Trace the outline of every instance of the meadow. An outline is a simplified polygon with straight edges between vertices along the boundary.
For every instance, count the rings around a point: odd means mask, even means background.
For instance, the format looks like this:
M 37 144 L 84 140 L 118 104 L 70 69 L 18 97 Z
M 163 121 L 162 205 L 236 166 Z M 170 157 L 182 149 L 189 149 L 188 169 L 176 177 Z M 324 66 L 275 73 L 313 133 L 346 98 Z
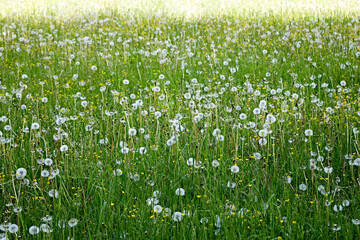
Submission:
M 309 239 L 360 239 L 360 77 L 359 73 L 360 51 L 360 2 L 351 0 L 325 0 L 289 1 L 281 0 L 229 1 L 205 0 L 183 1 L 139 0 L 130 1 L 78 0 L 1 0 L 0 6 L 0 239 Z

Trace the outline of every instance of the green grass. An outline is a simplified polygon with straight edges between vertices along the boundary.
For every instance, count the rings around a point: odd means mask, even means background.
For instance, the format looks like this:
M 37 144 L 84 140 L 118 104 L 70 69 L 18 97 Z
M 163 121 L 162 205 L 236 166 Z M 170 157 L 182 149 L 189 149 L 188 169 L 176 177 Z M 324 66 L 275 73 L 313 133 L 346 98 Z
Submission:
M 359 149 L 360 83 L 358 64 L 360 59 L 359 10 L 356 1 L 299 1 L 280 1 L 230 2 L 184 1 L 177 5 L 171 1 L 134 1 L 130 2 L 82 1 L 6 1 L 0 2 L 0 118 L 0 182 L 1 238 L 18 239 L 200 239 L 360 239 L 359 225 L 360 155 Z M 33 225 L 42 229 L 38 234 L 31 235 Z M 180 187 L 186 192 L 183 196 L 176 195 Z M 26 169 L 26 175 L 21 176 L 20 168 Z

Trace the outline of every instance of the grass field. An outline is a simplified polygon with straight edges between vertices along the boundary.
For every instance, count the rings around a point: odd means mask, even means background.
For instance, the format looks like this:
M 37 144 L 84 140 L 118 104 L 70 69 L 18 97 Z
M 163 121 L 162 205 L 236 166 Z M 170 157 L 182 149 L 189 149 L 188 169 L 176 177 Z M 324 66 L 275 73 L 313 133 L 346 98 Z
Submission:
M 1 0 L 0 8 L 0 239 L 360 239 L 360 119 L 360 18 L 360 1 L 327 1 L 323 0 L 291 1 L 260 0 L 252 1 L 164 1 L 117 1 Z

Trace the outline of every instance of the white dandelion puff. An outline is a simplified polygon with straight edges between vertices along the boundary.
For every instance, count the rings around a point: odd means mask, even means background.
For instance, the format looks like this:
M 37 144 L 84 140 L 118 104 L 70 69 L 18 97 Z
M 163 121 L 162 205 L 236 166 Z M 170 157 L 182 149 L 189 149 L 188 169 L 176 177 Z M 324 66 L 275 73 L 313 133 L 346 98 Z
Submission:
M 29 232 L 31 235 L 35 235 L 39 234 L 40 230 L 40 228 L 36 226 L 32 226 L 29 228 Z
M 36 130 L 40 128 L 40 127 L 39 123 L 32 123 L 31 128 L 32 130 Z
M 19 168 L 16 172 L 16 177 L 19 179 L 23 179 L 27 174 L 27 170 L 24 168 Z
M 162 207 L 159 205 L 155 205 L 153 208 L 154 212 L 160 214 L 162 211 Z
M 177 190 L 176 188 L 175 194 L 178 196 L 184 196 L 185 194 L 185 190 L 182 188 L 178 188 Z
M 61 153 L 62 152 L 64 152 L 68 151 L 68 146 L 66 145 L 62 145 L 60 148 Z
M 76 226 L 78 224 L 78 220 L 74 218 L 73 218 L 69 220 L 68 223 L 69 226 L 72 227 Z
M 302 184 L 299 185 L 299 189 L 302 191 L 306 191 L 307 190 L 307 186 L 306 185 L 302 183 Z
M 18 232 L 19 228 L 18 225 L 15 224 L 11 224 L 8 229 L 8 230 L 10 233 L 14 233 Z
M 311 129 L 307 129 L 306 131 L 305 129 L 305 135 L 308 136 L 313 136 L 313 131 Z
M 113 172 L 114 175 L 117 176 L 121 176 L 123 173 L 121 169 L 115 169 Z
M 135 136 L 137 132 L 138 131 L 134 128 L 130 128 L 128 132 L 129 135 L 131 136 Z
M 230 168 L 230 169 L 232 173 L 238 173 L 239 171 L 239 167 L 236 165 L 235 165 Z
M 182 216 L 181 212 L 174 212 L 172 216 L 173 221 L 177 222 L 181 221 L 183 217 Z

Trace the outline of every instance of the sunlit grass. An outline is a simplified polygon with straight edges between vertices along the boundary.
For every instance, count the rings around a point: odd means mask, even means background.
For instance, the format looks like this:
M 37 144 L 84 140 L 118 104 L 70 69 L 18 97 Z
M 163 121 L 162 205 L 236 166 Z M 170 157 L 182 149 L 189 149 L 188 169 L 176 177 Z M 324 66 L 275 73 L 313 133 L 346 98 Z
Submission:
M 33 18 L 51 15 L 63 18 L 89 14 L 94 13 L 114 11 L 119 15 L 126 14 L 130 14 L 134 16 L 147 16 L 156 14 L 162 16 L 167 16 L 179 18 L 197 18 L 229 14 L 244 17 L 255 17 L 273 15 L 285 18 L 289 18 L 309 16 L 317 17 L 333 15 L 352 16 L 358 16 L 360 9 L 360 5 L 358 0 L 336 0 L 332 1 L 324 0 L 308 0 L 304 1 L 290 0 L 256 0 L 252 1 L 238 0 L 168 0 L 135 0 L 133 1 L 125 0 L 38 0 L 2 0 L 0 3 L 0 14 L 4 17 L 14 16 L 17 17 L 31 17 Z

